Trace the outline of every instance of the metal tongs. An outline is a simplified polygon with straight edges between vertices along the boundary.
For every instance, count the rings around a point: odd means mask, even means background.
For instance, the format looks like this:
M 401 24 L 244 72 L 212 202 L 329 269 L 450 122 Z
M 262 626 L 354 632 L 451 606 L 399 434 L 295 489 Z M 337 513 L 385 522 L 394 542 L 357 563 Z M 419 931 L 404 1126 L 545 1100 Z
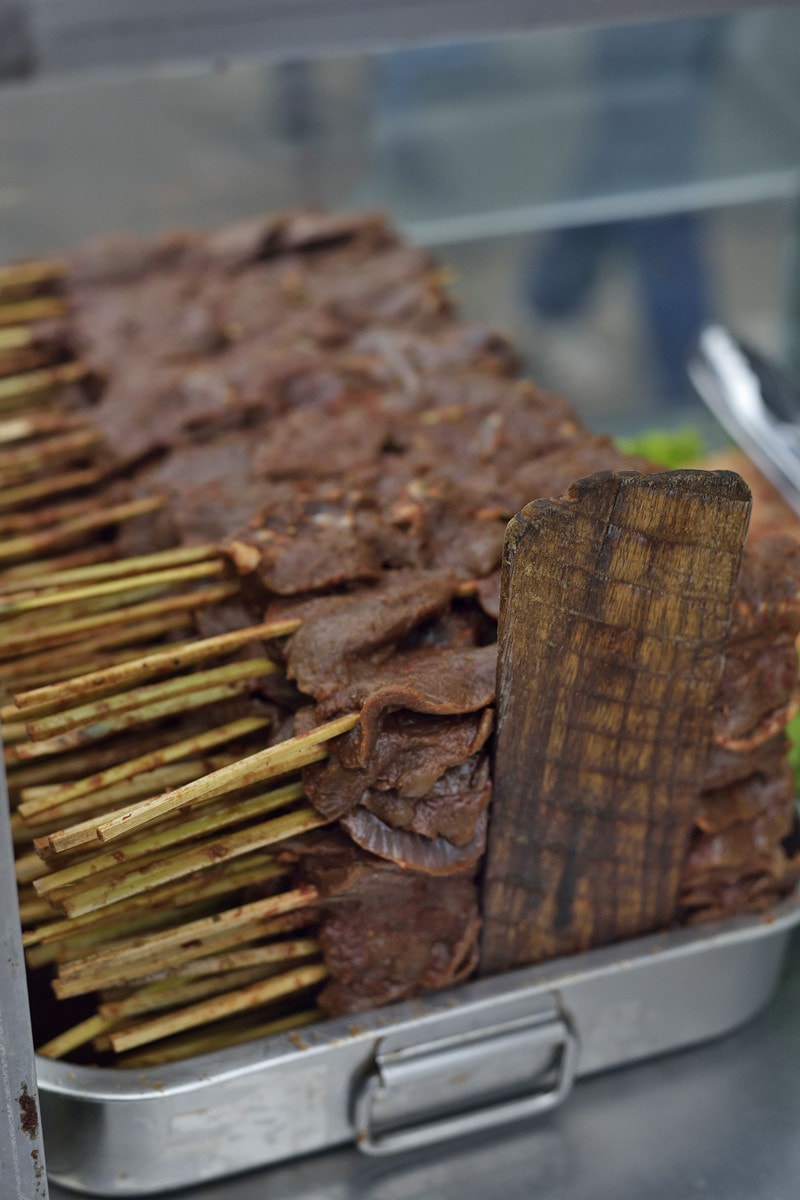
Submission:
M 722 326 L 714 325 L 705 328 L 700 335 L 697 348 L 688 363 L 689 375 L 700 396 L 722 427 L 780 492 L 796 512 L 800 515 L 800 391 L 773 363 L 738 339 Z

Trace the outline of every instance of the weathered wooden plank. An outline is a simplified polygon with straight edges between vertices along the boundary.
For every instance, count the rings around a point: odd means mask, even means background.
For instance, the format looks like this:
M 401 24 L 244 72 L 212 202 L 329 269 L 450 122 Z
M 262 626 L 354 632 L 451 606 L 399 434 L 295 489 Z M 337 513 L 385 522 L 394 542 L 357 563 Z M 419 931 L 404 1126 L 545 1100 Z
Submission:
M 484 926 L 481 965 L 486 974 L 662 928 L 673 915 L 681 869 L 709 743 L 713 700 L 719 684 L 732 597 L 749 516 L 750 496 L 746 484 L 732 472 L 679 471 L 652 475 L 602 472 L 579 482 L 560 500 L 534 501 L 510 522 L 505 544 L 498 655 L 498 716 L 492 809 L 483 896 Z

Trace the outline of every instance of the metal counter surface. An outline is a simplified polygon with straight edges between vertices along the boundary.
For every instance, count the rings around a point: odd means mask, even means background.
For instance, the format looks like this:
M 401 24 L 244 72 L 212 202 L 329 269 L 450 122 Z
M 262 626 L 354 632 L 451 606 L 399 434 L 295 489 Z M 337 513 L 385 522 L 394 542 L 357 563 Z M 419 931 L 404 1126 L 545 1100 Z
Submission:
M 743 1030 L 711 1044 L 580 1082 L 562 1109 L 543 1118 L 435 1150 L 381 1159 L 367 1159 L 350 1148 L 172 1195 L 177 1200 L 407 1200 L 424 1197 L 439 1200 L 538 1200 L 789 1200 L 798 1195 L 800 1174 L 800 935 L 794 936 L 783 980 L 768 1008 Z M 53 1185 L 50 1200 L 67 1200 L 71 1194 Z

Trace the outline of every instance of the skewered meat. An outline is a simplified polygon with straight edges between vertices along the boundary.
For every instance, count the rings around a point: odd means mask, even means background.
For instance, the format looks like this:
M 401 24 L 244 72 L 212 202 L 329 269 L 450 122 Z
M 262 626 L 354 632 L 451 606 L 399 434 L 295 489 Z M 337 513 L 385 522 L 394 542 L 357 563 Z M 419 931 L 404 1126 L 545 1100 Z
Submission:
M 483 855 L 490 799 L 500 570 L 506 521 L 530 500 L 563 494 L 575 480 L 601 470 L 652 469 L 584 428 L 564 401 L 519 378 L 519 359 L 503 337 L 455 316 L 441 274 L 424 253 L 406 246 L 381 217 L 290 212 L 211 234 L 105 241 L 71 255 L 61 288 L 69 316 L 41 325 L 34 342 L 78 355 L 96 386 L 72 388 L 67 404 L 105 435 L 104 453 L 125 490 L 166 498 L 159 510 L 130 523 L 116 535 L 116 548 L 138 553 L 175 545 L 223 544 L 236 587 L 195 615 L 196 625 L 207 636 L 273 621 L 289 639 L 266 649 L 279 669 L 218 713 L 220 722 L 256 711 L 271 724 L 248 730 L 244 746 L 289 747 L 288 734 L 315 736 L 332 718 L 346 723 L 325 751 L 290 760 L 302 772 L 307 807 L 286 814 L 309 830 L 330 821 L 334 829 L 303 834 L 279 857 L 297 883 L 312 890 L 329 979 L 319 1001 L 328 1012 L 350 1011 L 456 981 L 475 969 L 479 921 L 476 876 Z M 763 906 L 790 889 L 800 870 L 783 730 L 797 681 L 794 640 L 800 630 L 800 548 L 793 542 L 757 541 L 745 552 L 705 773 L 697 786 L 697 814 L 675 914 L 685 921 Z M 209 860 L 229 854 L 231 842 L 205 841 Z M 178 821 L 188 776 L 172 797 Z M 74 763 L 64 781 L 82 778 Z M 241 887 L 254 886 L 251 864 Z

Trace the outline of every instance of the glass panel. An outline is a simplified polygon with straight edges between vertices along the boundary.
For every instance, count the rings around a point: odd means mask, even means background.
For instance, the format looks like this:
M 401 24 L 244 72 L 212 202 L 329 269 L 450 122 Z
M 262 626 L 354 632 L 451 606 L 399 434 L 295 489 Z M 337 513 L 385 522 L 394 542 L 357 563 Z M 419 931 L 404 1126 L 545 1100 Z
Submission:
M 499 39 L 294 63 L 242 65 L 219 71 L 174 71 L 137 79 L 41 87 L 8 86 L 0 96 L 0 259 L 59 250 L 98 232 L 157 230 L 177 225 L 210 225 L 267 209 L 314 202 L 336 208 L 376 206 L 387 209 L 410 237 L 457 265 L 467 312 L 511 329 L 536 374 L 568 395 L 594 424 L 624 426 L 644 415 L 654 419 L 687 401 L 681 361 L 699 322 L 711 315 L 731 321 L 771 352 L 790 340 L 780 326 L 788 298 L 800 290 L 791 276 L 795 200 L 800 188 L 800 82 L 794 49 L 800 44 L 800 10 L 780 9 L 701 19 L 540 32 Z

